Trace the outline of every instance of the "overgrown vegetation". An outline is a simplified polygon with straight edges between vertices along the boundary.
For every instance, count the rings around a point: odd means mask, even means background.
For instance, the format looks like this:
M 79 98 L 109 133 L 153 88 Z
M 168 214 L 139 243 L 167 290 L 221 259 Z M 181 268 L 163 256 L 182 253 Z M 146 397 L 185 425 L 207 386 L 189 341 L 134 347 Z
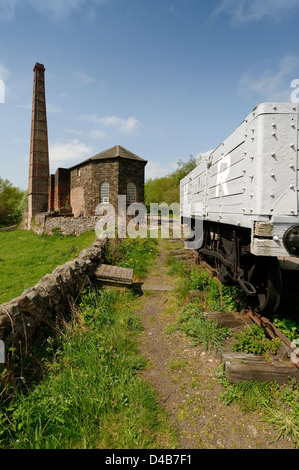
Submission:
M 139 298 L 130 292 L 122 293 L 118 291 L 98 290 L 90 288 L 84 292 L 73 311 L 72 319 L 58 333 L 56 339 L 50 336 L 46 342 L 47 356 L 41 361 L 38 350 L 32 353 L 31 362 L 42 362 L 44 373 L 42 379 L 34 385 L 27 383 L 26 376 L 11 384 L 3 383 L 7 390 L 2 389 L 6 398 L 2 403 L 0 414 L 0 444 L 2 448 L 13 448 L 30 449 L 45 448 L 54 449 L 92 448 L 117 449 L 176 448 L 177 442 L 176 434 L 169 422 L 166 413 L 158 403 L 156 392 L 141 377 L 139 373 L 146 365 L 146 360 L 139 354 L 137 341 L 142 329 L 141 323 L 135 312 L 139 304 Z M 141 239 L 134 240 L 136 261 L 145 263 L 143 269 L 147 270 L 154 261 L 154 254 L 144 257 L 148 247 L 154 247 L 149 239 L 148 245 Z M 129 259 L 132 254 L 132 246 L 128 244 L 120 250 L 124 257 Z M 6 393 L 9 386 L 10 396 Z
M 182 303 L 188 298 L 189 291 L 197 290 L 202 292 L 202 307 L 207 310 L 220 312 L 231 311 L 238 308 L 239 304 L 240 293 L 239 289 L 235 287 L 225 286 L 221 284 L 217 277 L 213 276 L 200 266 L 195 266 L 190 270 L 182 260 L 177 260 L 169 255 L 167 262 L 169 267 L 168 272 L 170 274 L 177 274 L 180 276 L 180 280 L 176 288 L 176 292 L 179 302 Z
M 27 192 L 13 186 L 8 180 L 4 180 L 0 177 L 0 227 L 16 224 L 22 221 L 23 213 L 24 209 L 27 205 Z
M 182 261 L 169 256 L 167 261 L 169 273 L 179 275 L 179 280 L 176 292 L 181 311 L 177 322 L 167 328 L 167 332 L 181 331 L 190 337 L 193 343 L 202 349 L 220 351 L 229 337 L 232 345 L 232 350 L 261 355 L 268 357 L 276 354 L 281 344 L 280 339 L 272 340 L 267 338 L 262 328 L 256 325 L 234 334 L 228 328 L 222 328 L 202 315 L 204 311 L 212 311 L 223 312 L 238 309 L 240 294 L 238 289 L 221 285 L 217 279 L 208 272 L 200 267 L 189 266 Z M 281 437 L 289 439 L 293 442 L 295 448 L 299 448 L 299 383 L 292 379 L 288 384 L 280 385 L 276 383 L 256 382 L 230 383 L 226 376 L 223 363 L 218 369 L 217 378 L 223 389 L 219 399 L 228 406 L 237 402 L 244 412 L 260 412 L 261 420 L 272 425 L 274 430 L 273 440 L 277 440 Z M 292 340 L 299 338 L 299 331 L 298 324 L 291 320 L 282 318 L 276 316 L 273 323 Z M 189 303 L 188 294 L 189 290 L 197 290 L 203 293 L 195 302 Z
M 200 310 L 199 303 L 192 303 L 194 304 L 189 304 L 183 308 L 178 320 L 178 329 L 184 332 L 191 338 L 194 345 L 199 346 L 207 351 L 213 350 L 218 351 L 222 349 L 229 334 L 230 336 L 228 328 L 220 328 L 218 324 L 204 317 L 203 313 Z
M 180 199 L 180 180 L 186 176 L 191 171 L 196 167 L 196 158 L 190 155 L 190 156 L 187 162 L 183 162 L 181 159 L 178 163 L 178 168 L 174 172 L 170 173 L 165 176 L 160 178 L 150 179 L 145 183 L 145 205 L 149 208 L 151 203 L 155 203 L 160 204 L 164 202 L 169 205 L 173 203 L 179 203 Z
M 144 278 L 147 273 L 154 264 L 158 250 L 157 246 L 158 240 L 154 238 L 138 238 L 136 239 L 127 238 L 122 240 L 117 238 L 110 240 L 106 256 L 106 259 L 108 263 L 119 266 L 133 269 L 135 278 L 140 280 Z
M 288 438 L 293 442 L 294 447 L 299 448 L 299 385 L 297 381 L 290 381 L 290 383 L 285 385 L 278 385 L 277 383 L 259 382 L 246 382 L 234 384 L 230 383 L 225 375 L 225 371 L 222 365 L 218 370 L 217 377 L 224 389 L 219 399 L 228 406 L 237 402 L 245 412 L 259 411 L 261 414 L 261 420 L 272 425 L 275 431 L 273 442 L 281 437 Z
M 39 236 L 31 231 L 16 230 L 11 232 L 0 232 L 0 303 L 4 303 L 21 294 L 25 289 L 33 286 L 46 274 L 51 272 L 58 266 L 75 258 L 81 251 L 89 246 L 96 238 L 95 232 L 91 231 L 77 237 L 73 235 L 63 236 L 57 233 L 50 235 L 43 235 Z
M 71 321 L 53 337 L 42 345 L 48 356 L 41 359 L 41 350 L 33 351 L 29 361 L 42 365 L 43 377 L 36 377 L 34 383 L 26 379 L 26 359 L 22 359 L 18 373 L 9 384 L 5 370 L 0 378 L 2 384 L 0 414 L 0 447 L 5 448 L 69 448 L 139 449 L 177 448 L 177 437 L 153 389 L 142 380 L 140 372 L 148 364 L 138 351 L 139 335 L 142 331 L 141 323 L 135 313 L 139 305 L 139 298 L 132 294 L 89 289 L 83 293 L 74 311 Z M 180 331 L 190 337 L 195 345 L 206 350 L 221 350 L 231 332 L 226 328 L 221 328 L 202 314 L 206 311 L 230 311 L 238 307 L 238 290 L 221 286 L 216 278 L 200 267 L 190 267 L 184 262 L 168 258 L 169 271 L 178 274 L 180 280 L 176 292 L 177 304 L 182 309 L 175 324 L 167 332 Z M 299 384 L 293 381 L 283 386 L 273 383 L 248 382 L 237 384 L 229 383 L 222 365 L 216 376 L 223 389 L 220 400 L 228 406 L 237 402 L 245 412 L 258 411 L 262 420 L 269 423 L 278 434 L 272 438 L 287 437 L 299 448 Z M 113 240 L 107 255 L 110 262 L 136 269 L 141 268 L 138 274 L 142 279 L 154 264 L 158 248 L 156 239 Z M 242 335 L 237 335 L 235 343 L 238 350 L 264 354 L 275 352 L 256 327 Z M 190 290 L 198 290 L 202 295 L 191 304 L 188 295 Z M 182 367 L 182 359 L 170 363 L 171 371 Z M 74 250 L 71 245 L 63 249 L 64 254 L 74 254 Z M 296 335 L 293 325 L 287 324 L 288 328 Z
M 267 337 L 263 329 L 258 325 L 254 324 L 240 332 L 235 334 L 235 340 L 232 344 L 232 351 L 239 352 L 243 352 L 249 354 L 263 355 L 267 356 L 272 355 L 276 355 L 278 350 L 281 347 L 282 341 L 278 338 L 271 340 Z
M 121 294 L 117 292 L 88 290 L 82 296 L 76 314 L 68 328 L 60 337 L 59 348 L 55 350 L 54 359 L 46 362 L 47 373 L 44 380 L 26 394 L 20 393 L 10 405 L 2 406 L 0 414 L 0 439 L 2 448 L 29 449 L 45 448 L 53 449 L 96 448 L 112 449 L 161 448 L 174 448 L 176 440 L 174 432 L 168 422 L 167 416 L 158 403 L 155 391 L 137 374 L 147 363 L 137 350 L 136 339 L 142 329 L 139 319 L 134 315 L 137 299 L 130 293 Z
M 286 337 L 290 339 L 290 341 L 294 341 L 299 339 L 299 323 L 289 318 L 283 318 L 278 315 L 275 315 L 273 321 L 274 326 L 276 326 Z

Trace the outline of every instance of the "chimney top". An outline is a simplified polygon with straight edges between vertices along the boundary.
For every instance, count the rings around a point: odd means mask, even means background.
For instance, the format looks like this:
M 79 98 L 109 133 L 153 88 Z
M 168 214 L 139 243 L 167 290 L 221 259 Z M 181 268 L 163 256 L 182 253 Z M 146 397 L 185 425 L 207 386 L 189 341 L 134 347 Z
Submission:
M 36 62 L 35 66 L 33 70 L 34 72 L 36 68 L 38 68 L 44 70 L 45 70 L 45 69 L 44 65 L 37 62 Z

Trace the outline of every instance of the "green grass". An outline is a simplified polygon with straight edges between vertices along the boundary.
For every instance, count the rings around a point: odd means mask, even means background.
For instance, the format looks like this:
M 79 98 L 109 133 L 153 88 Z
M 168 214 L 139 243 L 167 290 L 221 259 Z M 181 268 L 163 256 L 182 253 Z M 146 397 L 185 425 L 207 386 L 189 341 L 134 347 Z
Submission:
M 253 324 L 239 333 L 235 333 L 235 341 L 231 344 L 232 351 L 237 352 L 243 352 L 249 354 L 263 355 L 265 356 L 276 355 L 282 343 L 279 338 L 271 339 L 267 338 L 264 329 L 260 326 L 256 324 Z
M 56 233 L 52 235 L 37 235 L 30 231 L 15 230 L 11 232 L 0 232 L 0 303 L 6 302 L 19 295 L 27 288 L 34 286 L 45 274 L 50 273 L 58 266 L 77 257 L 80 252 L 94 242 L 96 238 L 95 232 L 91 231 L 77 237 L 72 235 L 64 237 Z
M 158 403 L 156 392 L 141 377 L 139 373 L 147 363 L 137 350 L 137 339 L 142 329 L 140 321 L 134 314 L 139 300 L 130 293 L 121 294 L 115 291 L 89 291 L 82 295 L 77 314 L 70 328 L 64 334 L 53 361 L 47 363 L 47 374 L 44 380 L 26 394 L 20 394 L 7 406 L 3 405 L 0 414 L 0 440 L 2 448 L 25 449 L 64 449 L 87 448 L 118 449 L 176 448 L 176 437 L 165 412 Z
M 299 448 L 299 385 L 297 381 L 290 381 L 289 384 L 279 385 L 277 383 L 259 382 L 246 382 L 233 384 L 229 382 L 225 374 L 223 365 L 218 368 L 217 378 L 223 387 L 223 391 L 219 399 L 228 406 L 234 403 L 238 403 L 245 413 L 255 411 L 260 412 L 261 420 L 269 424 L 273 427 L 273 442 L 277 440 L 281 437 L 287 438 L 291 440 L 295 448 Z
M 174 332 L 181 331 L 191 338 L 195 345 L 206 350 L 221 350 L 228 336 L 236 338 L 232 343 L 232 350 L 269 356 L 275 354 L 280 344 L 280 340 L 269 340 L 265 335 L 262 329 L 256 325 L 238 334 L 234 334 L 226 328 L 221 328 L 213 322 L 203 317 L 202 311 L 214 311 L 223 312 L 238 309 L 239 289 L 222 286 L 217 279 L 200 266 L 192 268 L 186 266 L 169 255 L 167 259 L 168 272 L 179 276 L 176 292 L 178 304 L 182 306 L 177 322 L 166 327 L 165 332 L 169 334 Z M 228 406 L 234 403 L 238 404 L 244 412 L 257 412 L 261 420 L 271 425 L 274 441 L 282 437 L 291 440 L 295 448 L 299 448 L 299 386 L 298 382 L 290 380 L 288 384 L 280 385 L 276 383 L 256 382 L 230 383 L 226 376 L 223 363 L 219 368 L 217 374 L 218 381 L 222 386 L 222 392 L 219 399 Z M 274 322 L 293 342 L 298 336 L 299 331 L 297 322 L 276 316 Z M 205 293 L 202 298 L 189 305 L 188 295 L 189 290 L 198 290 Z
M 111 239 L 109 243 L 108 250 L 106 256 L 107 262 L 116 265 L 127 268 L 132 268 L 134 271 L 134 277 L 140 280 L 144 278 L 149 271 L 155 264 L 156 257 L 158 252 L 158 239 L 142 238 L 139 237 L 135 239 L 127 238 L 122 240 L 118 239 Z
M 205 308 L 211 311 L 228 312 L 238 308 L 238 297 L 240 296 L 240 292 L 237 287 L 223 286 L 217 278 L 213 276 L 200 266 L 196 266 L 191 269 L 189 268 L 181 262 L 176 261 L 174 264 L 168 263 L 170 266 L 168 273 L 176 273 L 181 277 L 176 288 L 176 293 L 179 303 L 183 303 L 188 298 L 189 290 L 197 290 L 205 293 Z
M 194 345 L 199 346 L 207 351 L 211 350 L 220 351 L 223 347 L 227 338 L 230 334 L 228 328 L 220 328 L 218 324 L 211 320 L 204 318 L 203 314 L 198 303 L 194 303 L 184 306 L 178 319 L 177 328 L 191 338 Z

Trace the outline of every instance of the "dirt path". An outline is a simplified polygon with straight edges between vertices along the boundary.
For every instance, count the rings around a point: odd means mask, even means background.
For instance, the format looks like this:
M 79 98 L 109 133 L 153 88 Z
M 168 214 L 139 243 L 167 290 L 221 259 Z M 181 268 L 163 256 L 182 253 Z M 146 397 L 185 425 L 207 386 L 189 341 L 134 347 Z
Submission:
M 143 288 L 144 294 L 141 300 L 141 308 L 139 312 L 144 328 L 144 333 L 140 347 L 142 353 L 150 362 L 150 367 L 143 372 L 143 377 L 151 383 L 156 388 L 162 404 L 169 414 L 171 421 L 178 430 L 180 448 L 185 449 L 292 449 L 291 442 L 281 439 L 277 442 L 272 442 L 276 437 L 275 431 L 260 421 L 259 413 L 244 413 L 238 405 L 227 406 L 219 401 L 219 397 L 223 389 L 216 378 L 216 372 L 220 362 L 219 358 L 214 354 L 202 351 L 198 348 L 193 346 L 188 338 L 178 333 L 167 334 L 165 330 L 166 326 L 175 323 L 180 310 L 176 303 L 173 289 L 177 278 L 167 275 L 167 267 L 165 263 L 168 249 L 171 245 L 164 240 L 159 243 L 160 251 L 155 269 L 147 276 Z

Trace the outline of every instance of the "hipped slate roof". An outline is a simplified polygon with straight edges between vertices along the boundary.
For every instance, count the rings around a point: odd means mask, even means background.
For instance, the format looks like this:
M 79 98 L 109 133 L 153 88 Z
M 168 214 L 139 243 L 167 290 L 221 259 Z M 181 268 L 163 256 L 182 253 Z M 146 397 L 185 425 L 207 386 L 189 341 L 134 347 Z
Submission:
M 70 169 L 77 167 L 92 161 L 108 159 L 121 158 L 134 160 L 142 162 L 147 163 L 147 161 L 139 157 L 121 146 L 117 145 L 109 149 L 99 153 L 92 157 L 88 158 L 88 159 L 69 168 Z

